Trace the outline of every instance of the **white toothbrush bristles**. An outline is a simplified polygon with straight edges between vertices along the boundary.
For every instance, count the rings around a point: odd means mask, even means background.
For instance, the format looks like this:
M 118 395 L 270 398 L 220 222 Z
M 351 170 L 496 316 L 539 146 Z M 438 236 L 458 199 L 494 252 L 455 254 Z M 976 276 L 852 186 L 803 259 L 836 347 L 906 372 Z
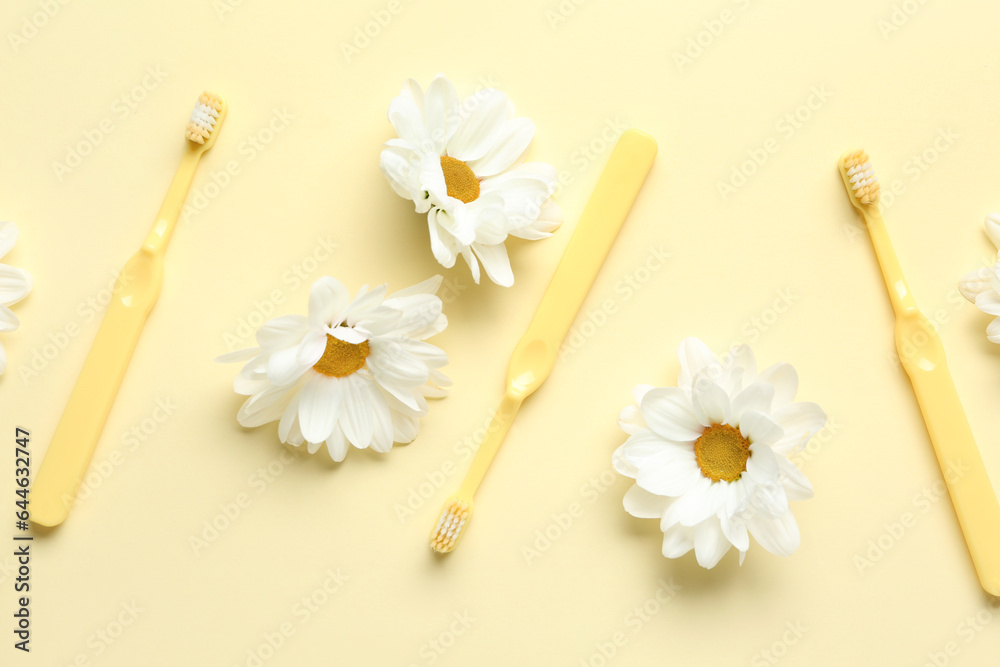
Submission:
M 185 136 L 188 140 L 200 144 L 204 144 L 214 130 L 222 108 L 222 100 L 216 95 L 206 91 L 199 98 L 191 114 L 189 122 L 185 130 Z
M 471 504 L 454 499 L 447 503 L 431 537 L 430 546 L 436 553 L 448 553 L 454 549 L 459 538 L 467 523 L 471 510 Z
M 867 153 L 862 150 L 858 150 L 845 157 L 844 166 L 851 185 L 853 195 L 857 198 L 858 202 L 864 205 L 877 204 L 880 198 L 880 185 L 877 177 L 873 172 Z

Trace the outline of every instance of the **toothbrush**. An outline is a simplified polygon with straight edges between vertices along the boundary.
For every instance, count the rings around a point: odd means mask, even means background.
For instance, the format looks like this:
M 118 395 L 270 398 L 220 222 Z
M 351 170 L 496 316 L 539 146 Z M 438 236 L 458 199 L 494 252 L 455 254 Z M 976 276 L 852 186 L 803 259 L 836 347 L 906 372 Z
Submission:
M 935 328 L 928 318 L 920 312 L 905 280 L 879 210 L 880 188 L 865 151 L 846 152 L 840 159 L 840 171 L 851 200 L 866 221 L 895 313 L 895 339 L 898 356 L 911 382 L 956 513 L 982 587 L 993 596 L 1000 596 L 1000 508 L 947 366 L 942 344 Z M 969 469 L 959 477 L 951 474 L 948 470 L 960 464 Z
M 198 99 L 185 131 L 186 149 L 154 224 L 141 248 L 126 263 L 113 291 L 113 296 L 30 491 L 30 518 L 34 523 L 44 526 L 57 526 L 66 519 L 97 442 L 144 323 L 159 294 L 162 282 L 163 257 L 201 156 L 212 147 L 227 113 L 227 105 L 220 96 L 205 91 Z
M 523 400 L 537 389 L 548 376 L 555 363 L 558 350 L 635 199 L 651 166 L 657 150 L 655 139 L 633 128 L 622 134 L 577 225 L 562 259 L 527 330 L 514 350 L 507 373 L 505 394 L 485 437 L 457 494 L 448 501 L 430 538 L 430 546 L 437 553 L 451 553 L 465 528 L 473 508 L 473 498 L 502 442 Z

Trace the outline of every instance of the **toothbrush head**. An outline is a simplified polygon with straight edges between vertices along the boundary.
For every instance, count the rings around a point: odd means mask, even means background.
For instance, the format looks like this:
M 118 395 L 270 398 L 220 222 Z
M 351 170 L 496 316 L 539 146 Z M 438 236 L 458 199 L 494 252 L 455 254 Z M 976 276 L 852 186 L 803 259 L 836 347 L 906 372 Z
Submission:
M 868 155 L 864 150 L 856 150 L 844 154 L 840 160 L 840 171 L 852 202 L 856 207 L 877 206 L 880 198 L 880 185 L 872 170 Z
M 443 510 L 440 518 L 430 538 L 430 546 L 435 553 L 443 554 L 451 552 L 455 547 L 467 523 L 473 508 L 472 500 L 456 497 L 449 500 Z
M 185 136 L 187 140 L 202 147 L 204 150 L 208 150 L 214 142 L 220 127 L 225 118 L 227 110 L 227 104 L 222 97 L 206 90 L 199 98 L 191 114 L 189 122 L 185 130 Z

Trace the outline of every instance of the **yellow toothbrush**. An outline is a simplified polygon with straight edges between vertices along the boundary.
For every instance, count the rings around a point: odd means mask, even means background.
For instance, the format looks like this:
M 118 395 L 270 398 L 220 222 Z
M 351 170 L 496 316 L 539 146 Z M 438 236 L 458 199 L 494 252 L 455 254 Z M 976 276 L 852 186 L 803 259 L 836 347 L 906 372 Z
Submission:
M 486 435 L 457 494 L 448 501 L 430 539 L 431 548 L 438 553 L 447 553 L 453 550 L 466 525 L 473 508 L 473 498 L 504 438 L 523 400 L 539 387 L 553 368 L 559 348 L 636 197 L 652 164 L 657 148 L 654 138 L 637 130 L 627 130 L 620 138 L 575 229 L 564 255 L 540 303 L 529 328 L 515 348 L 508 369 L 505 394 Z
M 919 310 L 905 280 L 878 207 L 880 188 L 865 151 L 846 152 L 840 159 L 840 171 L 851 200 L 866 221 L 895 313 L 895 342 L 901 363 L 910 379 L 955 510 L 982 587 L 993 596 L 1000 596 L 1000 508 L 947 366 L 942 344 L 934 325 Z M 952 470 L 967 470 L 958 476 Z
M 81 480 L 85 473 L 111 406 L 146 318 L 158 297 L 162 283 L 163 257 L 202 154 L 212 147 L 227 113 L 227 105 L 220 96 L 207 92 L 198 99 L 185 131 L 186 149 L 154 224 L 141 248 L 126 263 L 115 286 L 113 296 L 30 491 L 30 519 L 41 526 L 56 526 L 66 519 Z

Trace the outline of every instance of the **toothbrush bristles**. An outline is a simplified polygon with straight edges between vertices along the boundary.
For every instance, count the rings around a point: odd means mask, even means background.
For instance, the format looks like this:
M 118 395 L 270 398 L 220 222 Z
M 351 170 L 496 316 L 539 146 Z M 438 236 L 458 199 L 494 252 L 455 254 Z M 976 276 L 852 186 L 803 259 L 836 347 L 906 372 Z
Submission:
M 468 520 L 471 510 L 470 503 L 454 499 L 447 503 L 431 537 L 430 546 L 437 553 L 448 553 L 453 550 Z
M 880 185 L 872 170 L 868 155 L 864 150 L 858 150 L 846 156 L 844 165 L 854 195 L 861 204 L 868 205 L 877 204 L 880 198 Z
M 213 93 L 205 91 L 198 99 L 185 130 L 185 137 L 189 140 L 198 144 L 204 144 L 213 131 L 222 108 L 222 100 Z

